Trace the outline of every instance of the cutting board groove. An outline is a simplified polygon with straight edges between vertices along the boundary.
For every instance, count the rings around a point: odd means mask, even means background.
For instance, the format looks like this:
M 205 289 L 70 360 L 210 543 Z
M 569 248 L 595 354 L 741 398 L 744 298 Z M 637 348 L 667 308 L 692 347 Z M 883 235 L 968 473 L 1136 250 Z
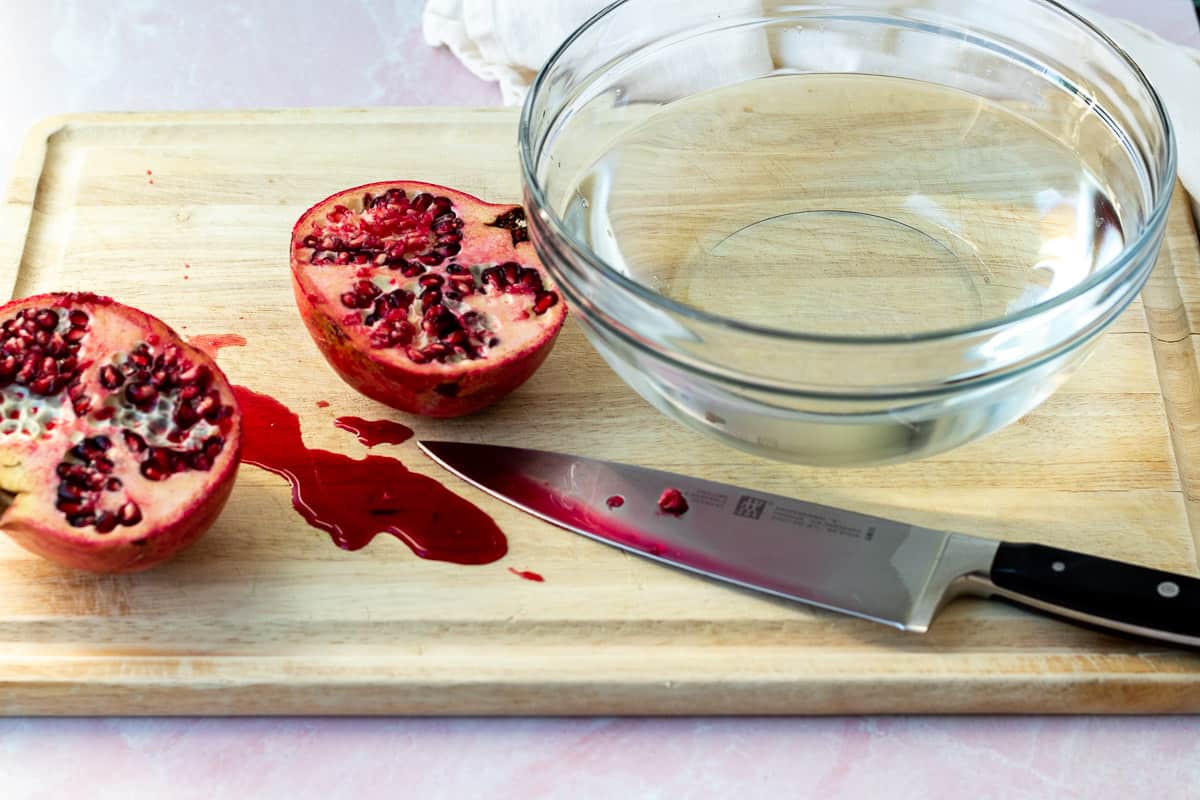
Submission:
M 555 714 L 1097 712 L 1200 711 L 1200 656 L 1068 626 L 998 603 L 965 600 L 948 607 L 926 636 L 916 636 L 687 576 L 564 532 L 508 508 L 441 472 L 410 444 L 376 449 L 436 478 L 487 510 L 510 537 L 510 556 L 495 565 L 463 567 L 417 559 L 398 541 L 384 537 L 356 554 L 339 551 L 292 512 L 285 483 L 245 465 L 226 513 L 207 536 L 173 562 L 142 575 L 107 577 L 72 573 L 40 560 L 0 537 L 0 712 L 11 714 Z M 570 322 L 545 368 L 509 400 L 477 417 L 439 422 L 409 418 L 357 396 L 330 373 L 295 316 L 287 273 L 288 233 L 295 218 L 311 203 L 342 187 L 390 177 L 443 182 L 498 201 L 520 197 L 512 110 L 379 109 L 63 116 L 31 132 L 0 214 L 0 291 L 16 294 L 83 288 L 110 294 L 158 315 L 186 334 L 237 332 L 249 343 L 222 351 L 221 362 L 235 382 L 272 393 L 300 414 L 307 444 L 361 457 L 366 451 L 331 423 L 340 414 L 399 419 L 424 436 L 567 450 L 693 474 L 934 526 L 1060 545 L 1196 575 L 1200 521 L 1200 371 L 1197 366 L 1200 254 L 1182 191 L 1175 199 L 1160 262 L 1147 289 L 1105 336 L 1090 362 L 1041 408 L 992 437 L 931 459 L 879 469 L 817 470 L 763 461 L 694 435 L 660 416 L 617 380 Z M 507 567 L 538 571 L 546 583 L 520 580 Z M 444 156 L 436 162 L 421 154 L 435 140 Z

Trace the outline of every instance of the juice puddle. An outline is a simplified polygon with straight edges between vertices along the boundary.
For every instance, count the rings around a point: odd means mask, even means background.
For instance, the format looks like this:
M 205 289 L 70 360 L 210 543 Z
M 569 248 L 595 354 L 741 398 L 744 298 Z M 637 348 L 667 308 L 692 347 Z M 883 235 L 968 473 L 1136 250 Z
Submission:
M 276 400 L 242 386 L 233 387 L 244 415 L 243 461 L 284 477 L 292 487 L 293 506 L 311 526 L 329 533 L 337 547 L 354 551 L 366 546 L 378 533 L 385 532 L 398 537 L 420 558 L 463 564 L 482 564 L 497 561 L 507 553 L 507 541 L 490 516 L 426 476 L 409 471 L 396 459 L 378 456 L 356 460 L 337 453 L 304 447 L 298 415 Z
M 354 434 L 360 443 L 368 447 L 373 447 L 380 444 L 401 444 L 412 437 L 413 431 L 405 425 L 389 420 L 368 420 L 354 416 L 342 416 L 335 419 L 334 426 Z

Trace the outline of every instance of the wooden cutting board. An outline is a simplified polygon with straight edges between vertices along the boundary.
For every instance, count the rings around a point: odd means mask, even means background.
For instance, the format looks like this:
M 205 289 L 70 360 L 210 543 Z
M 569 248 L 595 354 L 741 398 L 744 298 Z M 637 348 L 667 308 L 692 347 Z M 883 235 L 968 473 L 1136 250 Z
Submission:
M 180 558 L 146 574 L 106 578 L 74 573 L 31 556 L 0 536 L 0 711 L 10 714 L 611 714 L 927 712 L 1175 712 L 1200 710 L 1200 655 L 1090 632 L 997 603 L 959 601 L 921 637 L 699 579 L 602 546 L 512 510 L 440 471 L 411 444 L 375 449 L 437 479 L 487 510 L 509 536 L 510 555 L 494 565 L 466 567 L 417 559 L 401 542 L 385 535 L 361 552 L 342 552 L 292 511 L 285 482 L 255 467 L 243 466 L 233 498 L 215 528 Z M 616 379 L 570 322 L 544 369 L 506 402 L 476 417 L 438 422 L 406 417 L 354 394 L 328 369 L 300 324 L 291 298 L 287 261 L 289 230 L 302 209 L 335 190 L 372 180 L 403 177 L 451 184 L 493 200 L 519 200 L 514 111 L 402 109 L 67 116 L 45 122 L 30 134 L 0 217 L 0 288 L 7 296 L 77 288 L 107 293 L 162 317 L 186 334 L 239 333 L 248 346 L 221 351 L 221 362 L 234 381 L 275 395 L 300 414 L 307 443 L 359 457 L 366 451 L 331 421 L 340 414 L 402 420 L 424 436 L 558 449 L 672 470 L 906 520 L 991 536 L 1035 540 L 1196 575 L 1197 494 L 1200 490 L 1200 379 L 1194 342 L 1200 305 L 1200 253 L 1182 192 L 1177 195 L 1159 265 L 1143 297 L 1116 323 L 1080 374 L 1036 411 L 993 437 L 929 460 L 876 469 L 819 470 L 768 462 L 727 448 L 668 422 Z M 523 581 L 508 568 L 538 571 L 546 582 Z

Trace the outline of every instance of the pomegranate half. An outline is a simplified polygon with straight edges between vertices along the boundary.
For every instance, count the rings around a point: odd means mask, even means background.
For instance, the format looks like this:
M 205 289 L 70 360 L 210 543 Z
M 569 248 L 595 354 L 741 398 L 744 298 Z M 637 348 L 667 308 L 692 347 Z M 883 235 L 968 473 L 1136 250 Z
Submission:
M 183 342 L 167 325 L 150 315 L 101 296 L 78 293 L 36 295 L 0 306 L 0 485 L 5 503 L 0 528 L 24 548 L 67 566 L 97 572 L 134 572 L 159 564 L 196 540 L 216 519 L 231 492 L 240 458 L 241 418 L 230 384 L 209 356 Z
M 522 207 L 491 204 L 456 190 L 432 184 L 404 181 L 375 183 L 344 190 L 318 203 L 302 215 L 292 232 L 291 269 L 296 302 L 310 334 L 334 370 L 358 392 L 405 412 L 448 418 L 477 411 L 506 396 L 530 377 L 546 358 L 564 322 L 567 310 L 528 241 Z

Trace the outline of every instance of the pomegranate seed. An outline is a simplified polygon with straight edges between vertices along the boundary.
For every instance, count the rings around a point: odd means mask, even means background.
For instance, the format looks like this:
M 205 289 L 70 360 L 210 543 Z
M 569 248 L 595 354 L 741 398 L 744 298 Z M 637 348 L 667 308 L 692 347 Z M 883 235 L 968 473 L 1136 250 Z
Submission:
M 444 342 L 449 345 L 461 345 L 467 342 L 467 335 L 465 331 L 460 328 L 449 332 L 444 338 Z
M 69 314 L 69 321 L 72 327 L 78 328 L 85 327 L 89 321 L 89 317 L 86 312 L 76 309 L 78 310 L 72 310 Z
M 100 383 L 105 389 L 114 390 L 119 388 L 124 384 L 125 379 L 121 372 L 112 365 L 105 365 L 100 369 L 99 376 Z
M 509 230 L 513 246 L 529 240 L 526 219 L 524 209 L 518 206 L 500 215 L 492 222 L 487 224 L 491 227 L 503 228 Z
M 68 523 L 74 527 L 85 527 L 94 523 L 95 517 L 92 513 L 84 513 L 80 514 L 67 516 Z
M 123 487 L 123 483 L 119 477 L 109 477 L 105 483 L 105 489 L 108 491 L 117 491 Z
M 535 314 L 539 315 L 543 314 L 552 307 L 557 304 L 559 298 L 555 292 L 549 291 L 544 291 L 536 294 L 533 309 Z
M 431 273 L 421 277 L 418 282 L 422 287 L 440 287 L 444 284 L 445 280 L 441 274 Z
M 214 415 L 219 410 L 218 403 L 215 394 L 206 396 L 197 403 L 194 409 L 196 413 L 202 417 L 207 418 Z
M 108 511 L 102 511 L 96 516 L 94 525 L 97 533 L 108 533 L 115 529 L 118 523 L 117 515 Z
M 672 487 L 664 489 L 658 500 L 658 508 L 665 513 L 677 516 L 684 514 L 689 508 L 687 501 L 680 490 Z
M 157 389 L 148 383 L 129 384 L 125 390 L 125 397 L 131 403 L 137 406 L 147 406 L 153 403 L 157 398 L 159 393 Z
M 104 456 L 97 456 L 92 463 L 94 468 L 101 474 L 110 474 L 116 466 L 113 461 Z
M 35 379 L 29 386 L 30 390 L 34 393 L 45 396 L 56 394 L 61 388 L 61 384 L 57 377 L 52 375 L 48 375 Z
M 102 421 L 110 419 L 115 415 L 116 409 L 113 407 L 107 406 L 97 410 L 92 414 L 92 418 L 99 421 Z
M 86 483 L 87 477 L 86 472 L 82 483 L 78 481 L 60 483 L 58 490 L 59 499 L 64 502 L 79 501 L 87 492 L 88 488 Z
M 212 371 L 207 365 L 198 365 L 190 367 L 179 374 L 178 379 L 179 383 L 182 384 L 196 387 L 202 391 L 207 390 L 212 380 Z
M 213 436 L 204 441 L 203 452 L 210 458 L 215 460 L 222 450 L 224 445 L 224 439 L 219 436 Z
M 181 403 L 176 411 L 174 417 L 174 421 L 180 428 L 185 429 L 190 427 L 200 420 L 201 416 L 197 411 L 190 406 Z
M 127 430 L 123 432 L 123 437 L 127 448 L 135 454 L 139 454 L 146 449 L 146 442 L 140 435 L 132 431 Z
M 433 197 L 427 193 L 421 193 L 412 198 L 412 208 L 413 208 L 419 211 L 424 211 L 429 208 L 433 201 Z
M 63 337 L 66 342 L 71 343 L 76 343 L 81 341 L 87 334 L 87 328 L 75 327 L 66 332 Z
M 456 263 L 451 263 L 446 268 L 446 272 L 452 275 L 459 275 L 469 272 L 466 268 Z
M 128 501 L 120 507 L 117 513 L 118 519 L 122 525 L 131 526 L 136 524 L 141 521 L 142 515 L 139 507 L 134 501 Z
M 406 348 L 406 356 L 415 363 L 420 364 L 428 363 L 429 359 L 424 353 L 417 349 L 412 347 Z
M 81 418 L 87 414 L 91 406 L 90 396 L 82 395 L 72 401 L 72 407 L 76 416 Z
M 543 284 L 540 273 L 533 269 L 527 269 L 522 273 L 521 280 L 521 285 L 536 292 L 543 292 Z

